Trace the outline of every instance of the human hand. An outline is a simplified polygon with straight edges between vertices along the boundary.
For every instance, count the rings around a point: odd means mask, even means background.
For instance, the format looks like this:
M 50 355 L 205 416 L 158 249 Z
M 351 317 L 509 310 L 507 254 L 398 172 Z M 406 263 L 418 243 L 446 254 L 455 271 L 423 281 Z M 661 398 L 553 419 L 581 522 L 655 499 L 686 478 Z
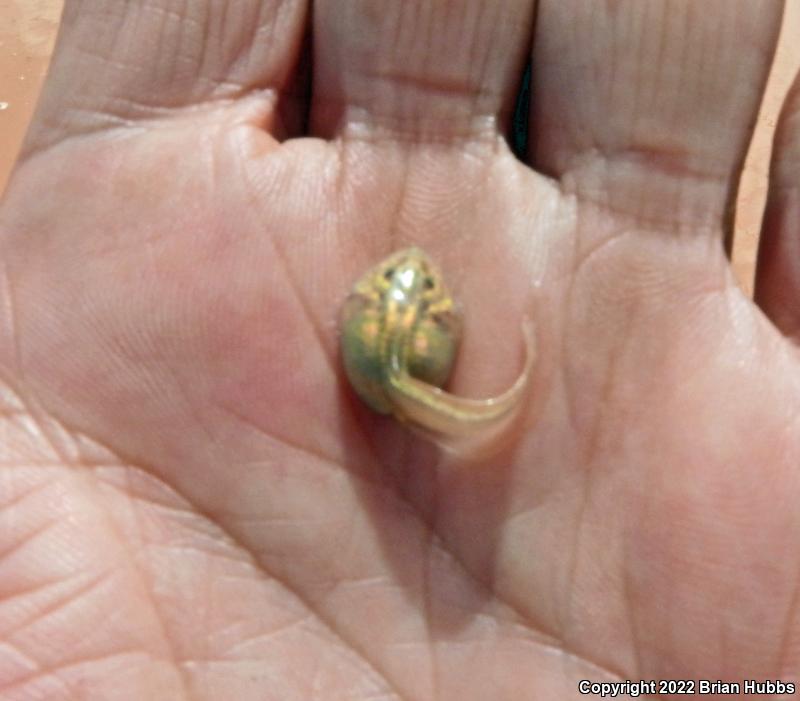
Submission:
M 800 522 L 800 361 L 793 345 L 736 286 L 721 241 L 776 38 L 782 5 L 772 0 L 549 2 L 530 2 L 344 0 L 314 3 L 313 28 L 303 1 L 70 0 L 41 105 L 0 212 L 0 367 L 4 449 L 0 481 L 0 696 L 4 699 L 440 699 L 576 699 L 578 680 L 795 678 L 800 661 L 796 600 Z M 538 354 L 528 401 L 507 451 L 477 466 L 438 452 L 390 420 L 369 414 L 345 385 L 337 352 L 336 315 L 352 282 L 386 253 L 418 244 L 439 263 L 465 310 L 465 340 L 452 388 L 462 396 L 488 396 L 506 387 L 519 369 L 522 318 L 535 319 Z M 790 254 L 798 237 L 796 102 L 789 102 L 777 152 L 759 289 L 760 306 L 788 335 L 797 330 L 799 285 Z M 524 63 L 533 51 L 530 152 L 522 163 L 504 139 Z M 310 36 L 315 59 L 302 60 Z

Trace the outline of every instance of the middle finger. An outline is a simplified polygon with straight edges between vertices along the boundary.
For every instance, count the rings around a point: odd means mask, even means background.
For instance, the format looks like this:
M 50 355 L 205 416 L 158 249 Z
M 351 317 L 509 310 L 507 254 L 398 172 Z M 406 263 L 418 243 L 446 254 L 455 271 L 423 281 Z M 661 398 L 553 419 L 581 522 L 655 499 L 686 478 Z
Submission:
M 483 0 L 397 0 L 389 3 L 376 0 L 322 0 L 315 5 L 315 67 L 311 125 L 314 133 L 329 137 L 359 124 L 367 132 L 378 132 L 403 140 L 444 142 L 497 133 L 512 107 L 529 45 L 534 6 L 533 0 L 509 0 L 488 3 Z

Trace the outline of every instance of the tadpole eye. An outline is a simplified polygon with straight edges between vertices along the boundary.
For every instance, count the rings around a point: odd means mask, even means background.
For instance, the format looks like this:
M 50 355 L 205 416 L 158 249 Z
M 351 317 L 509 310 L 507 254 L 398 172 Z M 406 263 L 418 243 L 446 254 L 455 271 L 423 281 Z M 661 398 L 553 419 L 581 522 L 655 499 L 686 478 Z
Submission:
M 430 290 L 434 288 L 435 284 L 433 278 L 429 276 L 425 278 L 424 282 L 424 286 L 426 290 Z
M 387 280 L 389 280 L 393 277 L 395 270 L 394 268 L 388 268 L 384 273 L 383 277 Z

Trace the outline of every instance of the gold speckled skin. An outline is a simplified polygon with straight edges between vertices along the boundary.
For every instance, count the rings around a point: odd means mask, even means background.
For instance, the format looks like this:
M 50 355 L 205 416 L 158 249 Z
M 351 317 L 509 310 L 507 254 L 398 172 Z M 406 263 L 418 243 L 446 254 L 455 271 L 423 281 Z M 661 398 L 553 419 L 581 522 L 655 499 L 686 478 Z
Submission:
M 455 304 L 437 269 L 419 248 L 411 248 L 395 253 L 367 272 L 356 284 L 344 304 L 341 319 L 341 347 L 345 370 L 350 383 L 363 401 L 379 413 L 390 414 L 438 436 L 468 436 L 507 417 L 519 404 L 529 379 L 532 360 L 530 329 L 525 327 L 528 350 L 525 369 L 511 388 L 498 397 L 480 400 L 458 397 L 439 389 L 449 378 L 458 348 L 461 325 Z

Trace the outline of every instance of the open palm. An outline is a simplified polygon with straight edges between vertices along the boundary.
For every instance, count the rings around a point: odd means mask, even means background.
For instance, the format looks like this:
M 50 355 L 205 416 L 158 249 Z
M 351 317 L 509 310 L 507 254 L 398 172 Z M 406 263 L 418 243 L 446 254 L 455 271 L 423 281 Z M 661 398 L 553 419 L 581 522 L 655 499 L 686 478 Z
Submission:
M 504 0 L 319 0 L 311 11 L 305 0 L 147 1 L 71 0 L 40 109 L 0 213 L 0 696 L 4 699 L 281 699 L 577 699 L 578 681 L 635 678 L 794 679 L 800 669 L 797 596 L 800 559 L 800 360 L 790 340 L 800 314 L 800 285 L 796 263 L 800 139 L 788 104 L 771 197 L 757 307 L 736 288 L 722 247 L 735 185 L 775 43 L 782 5 L 775 0 L 626 0 L 615 2 Z M 337 350 L 337 313 L 352 282 L 383 256 L 414 243 L 436 259 L 465 311 L 465 340 L 452 386 L 459 395 L 482 396 L 502 391 L 519 371 L 524 315 L 536 321 L 538 355 L 527 405 L 505 452 L 477 463 L 441 453 L 388 419 L 371 415 L 345 386 Z M 527 157 L 515 157 L 504 139 L 526 59 L 532 55 L 532 99 Z

